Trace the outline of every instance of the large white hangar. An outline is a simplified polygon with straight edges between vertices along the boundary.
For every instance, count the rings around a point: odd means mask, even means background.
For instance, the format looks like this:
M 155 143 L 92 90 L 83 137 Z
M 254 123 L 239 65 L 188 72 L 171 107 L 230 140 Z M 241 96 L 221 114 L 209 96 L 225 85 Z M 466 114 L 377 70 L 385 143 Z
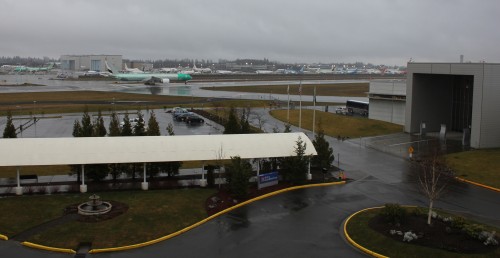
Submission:
M 473 148 L 489 148 L 500 147 L 500 64 L 486 63 L 408 63 L 407 76 L 407 90 L 405 124 L 405 131 L 409 133 L 418 133 L 423 129 L 428 132 L 439 132 L 444 124 L 447 131 L 459 132 L 463 134 L 463 142 Z

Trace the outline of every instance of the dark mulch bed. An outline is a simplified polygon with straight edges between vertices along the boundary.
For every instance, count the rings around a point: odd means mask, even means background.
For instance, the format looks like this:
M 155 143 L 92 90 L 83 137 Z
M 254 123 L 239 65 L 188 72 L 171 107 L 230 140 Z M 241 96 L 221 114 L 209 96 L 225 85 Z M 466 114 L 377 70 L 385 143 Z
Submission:
M 112 219 L 128 211 L 129 206 L 127 204 L 119 202 L 113 201 L 106 201 L 109 202 L 112 206 L 112 210 L 105 214 L 89 216 L 81 215 L 80 214 L 76 221 L 85 222 L 98 222 L 107 220 Z M 67 206 L 65 210 L 64 209 L 64 214 L 78 214 L 78 205 L 82 204 L 81 203 L 77 203 L 79 204 L 74 204 Z
M 455 230 L 449 233 L 446 230 L 450 231 L 450 224 L 437 219 L 433 219 L 431 227 L 427 225 L 427 216 L 423 215 L 409 215 L 405 223 L 398 227 L 394 225 L 387 223 L 385 219 L 382 215 L 377 215 L 369 221 L 370 228 L 386 236 L 398 241 L 403 242 L 403 236 L 397 234 L 393 235 L 389 234 L 390 230 L 396 230 L 404 232 L 411 231 L 416 234 L 419 238 L 408 243 L 412 244 L 441 249 L 454 252 L 471 254 L 476 253 L 485 253 L 494 251 L 499 246 L 486 246 L 481 241 L 472 238 L 465 234 L 464 232 Z

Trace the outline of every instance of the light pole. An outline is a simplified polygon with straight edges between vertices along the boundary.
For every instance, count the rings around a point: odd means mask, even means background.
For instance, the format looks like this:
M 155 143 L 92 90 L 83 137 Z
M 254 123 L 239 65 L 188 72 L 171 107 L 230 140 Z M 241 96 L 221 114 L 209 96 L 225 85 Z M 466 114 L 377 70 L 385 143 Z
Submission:
M 36 101 L 33 101 L 34 106 L 33 109 L 33 117 L 35 129 L 35 139 L 37 136 L 37 132 L 36 121 L 37 123 L 36 118 L 35 112 L 36 110 Z

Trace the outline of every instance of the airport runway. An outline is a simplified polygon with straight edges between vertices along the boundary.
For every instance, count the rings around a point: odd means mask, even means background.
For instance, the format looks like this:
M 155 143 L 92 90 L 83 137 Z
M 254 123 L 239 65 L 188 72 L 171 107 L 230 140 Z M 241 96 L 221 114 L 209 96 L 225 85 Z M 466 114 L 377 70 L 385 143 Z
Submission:
M 255 81 L 233 82 L 189 82 L 188 84 L 178 83 L 171 83 L 166 85 L 148 86 L 141 83 L 128 83 L 108 81 L 82 81 L 60 80 L 49 80 L 55 76 L 43 75 L 0 75 L 0 89 L 0 93 L 19 92 L 36 92 L 67 91 L 105 91 L 144 94 L 181 96 L 187 96 L 234 99 L 254 99 L 275 100 L 287 101 L 289 95 L 281 94 L 264 94 L 205 90 L 200 88 L 205 87 L 230 86 L 269 85 L 290 85 L 291 93 L 298 92 L 299 83 L 306 84 L 352 83 L 361 82 L 369 82 L 366 80 L 318 80 L 310 81 L 306 80 L 300 81 Z M 369 100 L 365 97 L 347 97 L 325 96 L 317 96 L 317 102 L 345 102 L 349 99 L 364 101 Z M 312 101 L 312 96 L 308 96 L 290 95 L 290 101 Z M 1 86 L 3 84 L 22 84 L 24 83 L 40 84 L 46 86 Z M 293 90 L 294 86 L 298 90 Z

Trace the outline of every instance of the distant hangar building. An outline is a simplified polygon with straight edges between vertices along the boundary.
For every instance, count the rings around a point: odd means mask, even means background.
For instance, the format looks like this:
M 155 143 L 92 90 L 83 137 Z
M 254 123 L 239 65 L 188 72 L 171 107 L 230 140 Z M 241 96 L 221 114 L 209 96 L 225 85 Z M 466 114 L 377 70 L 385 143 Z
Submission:
M 60 59 L 61 63 L 61 69 L 68 71 L 88 71 L 107 72 L 105 64 L 105 59 L 110 66 L 121 70 L 122 64 L 122 55 L 61 55 Z
M 379 120 L 400 125 L 405 125 L 406 92 L 406 80 L 370 80 L 369 97 L 369 118 L 372 119 Z
M 500 147 L 500 64 L 486 63 L 408 63 L 407 76 L 405 122 L 405 131 L 409 133 L 417 133 L 423 130 L 430 132 L 439 132 L 444 125 L 447 131 L 459 132 L 463 134 L 463 142 L 473 148 L 491 148 Z

